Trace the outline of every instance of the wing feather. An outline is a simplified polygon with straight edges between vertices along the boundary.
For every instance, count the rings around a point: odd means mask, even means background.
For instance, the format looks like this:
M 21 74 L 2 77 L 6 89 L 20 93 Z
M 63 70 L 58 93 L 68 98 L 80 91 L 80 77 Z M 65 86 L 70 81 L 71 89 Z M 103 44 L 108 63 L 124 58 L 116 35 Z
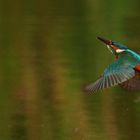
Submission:
M 127 50 L 122 53 L 121 52 L 118 56 L 118 59 L 110 65 L 105 70 L 102 76 L 96 81 L 85 87 L 85 90 L 90 91 L 97 91 L 97 90 L 106 88 L 120 84 L 123 87 L 127 89 L 136 90 L 140 90 L 140 72 L 138 72 L 134 70 L 137 65 L 140 65 L 140 56 L 132 51 L 128 49 Z M 134 56 L 135 53 L 135 58 Z
M 132 78 L 120 84 L 121 86 L 122 87 L 126 89 L 127 90 L 135 91 L 140 90 L 140 72 L 135 71 L 135 76 Z
M 109 65 L 107 69 L 106 68 L 103 74 L 98 80 L 93 83 L 89 84 L 91 85 L 86 86 L 85 90 L 88 91 L 92 91 L 94 92 L 98 90 L 106 88 L 117 85 L 126 81 L 129 79 L 133 78 L 135 75 L 135 71 L 132 66 L 126 65 L 128 64 L 120 63 L 120 61 L 118 60 L 116 61 L 110 65 Z

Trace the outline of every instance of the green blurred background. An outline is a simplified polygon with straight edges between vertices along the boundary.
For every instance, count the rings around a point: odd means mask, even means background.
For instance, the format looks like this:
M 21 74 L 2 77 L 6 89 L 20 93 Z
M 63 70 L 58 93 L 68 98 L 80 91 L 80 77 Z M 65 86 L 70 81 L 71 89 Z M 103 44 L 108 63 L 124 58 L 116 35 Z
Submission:
M 112 62 L 114 58 L 104 45 L 97 40 L 95 36 L 101 36 L 121 42 L 127 45 L 132 49 L 140 52 L 140 15 L 139 0 L 119 0 L 115 1 L 111 0 L 20 0 L 22 1 L 1 0 L 0 3 L 0 88 L 0 139 L 3 140 L 133 140 L 140 140 L 140 92 L 131 92 L 125 91 L 119 87 L 116 87 L 100 91 L 95 94 L 87 94 L 81 91 L 82 86 L 97 79 L 107 65 Z

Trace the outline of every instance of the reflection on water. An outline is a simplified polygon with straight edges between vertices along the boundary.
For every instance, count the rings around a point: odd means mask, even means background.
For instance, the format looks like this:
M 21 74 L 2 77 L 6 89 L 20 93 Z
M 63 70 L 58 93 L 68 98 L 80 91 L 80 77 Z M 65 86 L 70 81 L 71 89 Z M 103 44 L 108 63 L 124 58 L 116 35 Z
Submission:
M 11 2 L 1 2 L 1 19 L 0 26 L 1 30 L 0 39 L 0 47 L 1 45 L 0 58 L 1 65 L 0 72 L 0 89 L 1 93 L 0 104 L 0 138 L 3 140 L 87 140 L 125 140 L 140 139 L 140 97 L 139 93 L 127 92 L 118 87 L 113 88 L 100 91 L 96 94 L 86 94 L 82 92 L 82 86 L 96 79 L 107 65 L 113 61 L 113 57 L 103 45 L 96 40 L 96 36 L 101 35 L 111 39 L 115 39 L 126 44 L 135 50 L 138 50 L 140 34 L 139 30 L 139 9 L 137 0 L 124 2 L 120 1 L 104 1 L 100 0 L 90 1 L 50 1 L 37 0 L 35 1 L 26 1 L 13 3 Z

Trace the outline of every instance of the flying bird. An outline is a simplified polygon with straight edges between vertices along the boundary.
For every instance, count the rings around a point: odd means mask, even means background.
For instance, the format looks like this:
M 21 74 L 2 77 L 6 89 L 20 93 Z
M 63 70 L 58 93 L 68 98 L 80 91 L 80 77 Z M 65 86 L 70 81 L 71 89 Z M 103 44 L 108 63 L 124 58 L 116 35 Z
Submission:
M 106 45 L 107 45 L 107 48 L 115 55 L 116 59 L 115 61 L 106 68 L 101 76 L 95 82 L 88 85 L 85 88 L 86 91 L 94 92 L 100 90 L 111 87 L 116 85 L 120 85 L 124 88 L 128 90 L 140 90 L 140 55 L 137 53 L 133 51 L 126 46 L 118 42 L 109 40 L 100 37 L 96 37 Z

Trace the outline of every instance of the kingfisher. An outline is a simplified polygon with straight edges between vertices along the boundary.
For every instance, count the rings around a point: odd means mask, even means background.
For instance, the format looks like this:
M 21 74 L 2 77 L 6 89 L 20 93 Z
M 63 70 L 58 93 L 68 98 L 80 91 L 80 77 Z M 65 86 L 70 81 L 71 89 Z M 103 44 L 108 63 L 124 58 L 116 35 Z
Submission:
M 104 43 L 111 52 L 112 53 L 113 53 L 116 59 L 116 60 L 105 69 L 103 73 L 95 82 L 88 85 L 85 88 L 86 91 L 94 92 L 117 85 L 121 85 L 124 88 L 128 90 L 134 91 L 135 90 L 140 90 L 140 55 L 137 53 L 133 51 L 126 46 L 118 42 L 110 40 L 105 39 L 101 37 L 97 37 L 97 39 L 98 39 Z

